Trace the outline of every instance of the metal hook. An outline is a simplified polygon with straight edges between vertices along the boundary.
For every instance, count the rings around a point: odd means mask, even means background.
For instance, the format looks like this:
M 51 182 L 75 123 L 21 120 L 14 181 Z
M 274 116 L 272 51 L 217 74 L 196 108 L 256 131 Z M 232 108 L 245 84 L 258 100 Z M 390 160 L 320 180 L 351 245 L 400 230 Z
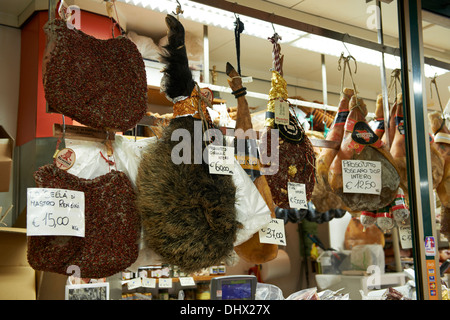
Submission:
M 179 15 L 184 13 L 184 11 L 182 9 L 180 2 L 177 0 L 176 0 L 177 4 L 178 4 L 175 12 L 172 11 L 172 12 L 177 18 L 179 21 Z

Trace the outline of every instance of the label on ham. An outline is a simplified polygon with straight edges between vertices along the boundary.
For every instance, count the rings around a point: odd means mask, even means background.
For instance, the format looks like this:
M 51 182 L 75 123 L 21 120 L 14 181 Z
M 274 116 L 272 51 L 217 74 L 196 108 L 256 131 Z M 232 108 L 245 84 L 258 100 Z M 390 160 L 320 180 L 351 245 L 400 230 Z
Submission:
M 289 110 L 289 106 L 288 102 L 280 100 L 276 100 L 274 103 L 275 115 L 275 123 L 281 125 L 289 125 L 289 118 L 290 114 Z
M 68 236 L 85 237 L 85 201 L 84 192 L 63 189 L 45 188 L 27 188 L 27 236 Z
M 377 161 L 355 160 L 342 160 L 343 193 L 355 193 L 374 194 L 379 195 L 381 191 L 381 162 Z
M 289 204 L 290 208 L 301 209 L 308 209 L 307 205 L 306 188 L 305 184 L 290 182 L 288 182 L 288 192 Z
M 404 121 L 403 117 L 396 116 L 395 118 L 396 126 L 399 131 L 399 133 L 403 135 L 405 134 Z
M 289 142 L 294 143 L 299 143 L 303 141 L 305 135 L 303 130 L 302 130 L 297 122 L 297 121 L 292 114 L 290 114 L 289 119 L 289 124 L 287 125 L 277 125 L 277 127 L 282 137 L 288 140 Z

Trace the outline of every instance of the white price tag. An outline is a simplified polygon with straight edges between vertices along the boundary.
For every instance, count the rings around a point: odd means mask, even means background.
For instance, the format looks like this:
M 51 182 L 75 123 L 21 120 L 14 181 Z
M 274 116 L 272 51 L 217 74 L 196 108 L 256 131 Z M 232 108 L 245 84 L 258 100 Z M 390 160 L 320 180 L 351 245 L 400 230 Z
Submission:
M 172 288 L 172 278 L 159 278 L 159 288 Z
M 289 205 L 291 208 L 302 209 L 308 209 L 307 205 L 306 188 L 305 184 L 296 183 L 292 182 L 288 182 L 288 191 Z
M 209 174 L 233 175 L 234 173 L 235 158 L 234 155 L 234 147 L 223 146 L 209 145 L 208 148 L 209 170 Z
M 27 188 L 27 236 L 70 236 L 85 237 L 85 200 L 83 192 L 70 190 L 47 188 Z
M 284 223 L 284 219 L 277 219 L 273 218 L 267 226 L 259 230 L 259 239 L 261 243 L 265 243 L 272 244 L 282 245 L 286 246 L 285 230 Z
M 288 102 L 285 101 L 275 100 L 274 104 L 275 114 L 275 122 L 276 124 L 285 125 L 289 125 L 289 106 Z
M 193 277 L 179 277 L 180 285 L 183 286 L 195 286 L 195 282 Z
M 409 225 L 399 225 L 398 224 L 399 236 L 402 249 L 411 249 L 412 247 L 412 237 L 411 226 Z
M 343 189 L 343 193 L 353 193 L 374 194 L 379 195 L 381 191 L 381 162 L 377 161 L 355 160 L 342 160 Z
M 142 278 L 142 286 L 148 288 L 156 288 L 156 279 L 154 278 Z
M 127 282 L 127 286 L 128 290 L 132 290 L 138 288 L 142 286 L 142 283 L 141 278 L 136 278 L 132 279 Z

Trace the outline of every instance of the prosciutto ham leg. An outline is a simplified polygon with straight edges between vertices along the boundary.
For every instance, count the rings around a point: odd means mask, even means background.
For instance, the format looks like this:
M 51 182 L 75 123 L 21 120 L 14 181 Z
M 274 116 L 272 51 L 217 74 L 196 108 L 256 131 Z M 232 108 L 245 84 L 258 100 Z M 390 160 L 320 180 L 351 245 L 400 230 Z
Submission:
M 331 128 L 326 137 L 326 140 L 341 143 L 344 133 L 344 125 L 349 113 L 349 103 L 350 99 L 353 95 L 354 91 L 348 88 L 344 88 L 343 92 L 342 92 L 338 110 Z M 332 162 L 338 152 L 338 150 L 331 148 L 323 148 L 317 160 L 317 178 L 319 183 L 329 189 L 328 176 L 329 169 Z
M 341 197 L 345 204 L 354 211 L 373 211 L 388 205 L 394 200 L 400 181 L 397 169 L 393 160 L 386 147 L 376 135 L 370 129 L 365 119 L 367 113 L 367 109 L 362 99 L 357 99 L 355 95 L 351 98 L 349 106 L 350 112 L 345 124 L 345 130 L 342 142 L 339 150 L 332 162 L 329 169 L 328 176 L 328 181 L 332 190 Z M 381 177 L 382 186 L 380 194 L 343 193 L 342 160 L 361 160 L 380 161 L 382 170 Z M 369 142 L 355 142 L 353 133 L 358 128 L 364 128 L 364 136 L 369 136 Z
M 428 115 L 431 126 L 431 129 L 434 134 L 434 143 L 438 152 L 442 155 L 445 164 L 444 167 L 443 177 L 436 189 L 439 199 L 441 202 L 441 233 L 450 239 L 450 131 L 438 112 L 433 112 Z
M 255 233 L 250 239 L 234 248 L 236 253 L 245 260 L 252 263 L 259 264 L 275 259 L 278 253 L 278 246 L 273 244 L 260 243 L 259 238 L 259 233 Z M 256 134 L 253 130 L 253 128 L 248 104 L 245 95 L 237 98 L 237 116 L 235 129 L 235 139 L 244 139 L 248 137 L 250 139 L 256 139 Z M 265 176 L 261 175 L 254 180 L 254 183 L 270 210 L 272 219 L 276 217 L 275 212 L 275 207 L 273 202 L 272 195 Z M 242 80 L 237 72 L 231 64 L 227 63 L 226 72 L 230 79 L 228 82 L 230 87 L 233 91 L 243 90 Z

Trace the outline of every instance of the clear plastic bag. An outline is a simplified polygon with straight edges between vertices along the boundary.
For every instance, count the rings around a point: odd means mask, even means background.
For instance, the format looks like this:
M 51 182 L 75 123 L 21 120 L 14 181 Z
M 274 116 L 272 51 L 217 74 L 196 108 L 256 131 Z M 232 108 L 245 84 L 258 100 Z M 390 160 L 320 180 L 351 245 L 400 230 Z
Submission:
M 278 287 L 274 285 L 265 283 L 260 283 L 258 282 L 257 284 L 255 296 L 255 300 L 284 300 L 284 297 L 281 289 Z
M 315 287 L 311 288 L 310 288 L 299 291 L 291 294 L 286 300 L 320 300 L 319 296 L 317 293 L 317 288 Z

